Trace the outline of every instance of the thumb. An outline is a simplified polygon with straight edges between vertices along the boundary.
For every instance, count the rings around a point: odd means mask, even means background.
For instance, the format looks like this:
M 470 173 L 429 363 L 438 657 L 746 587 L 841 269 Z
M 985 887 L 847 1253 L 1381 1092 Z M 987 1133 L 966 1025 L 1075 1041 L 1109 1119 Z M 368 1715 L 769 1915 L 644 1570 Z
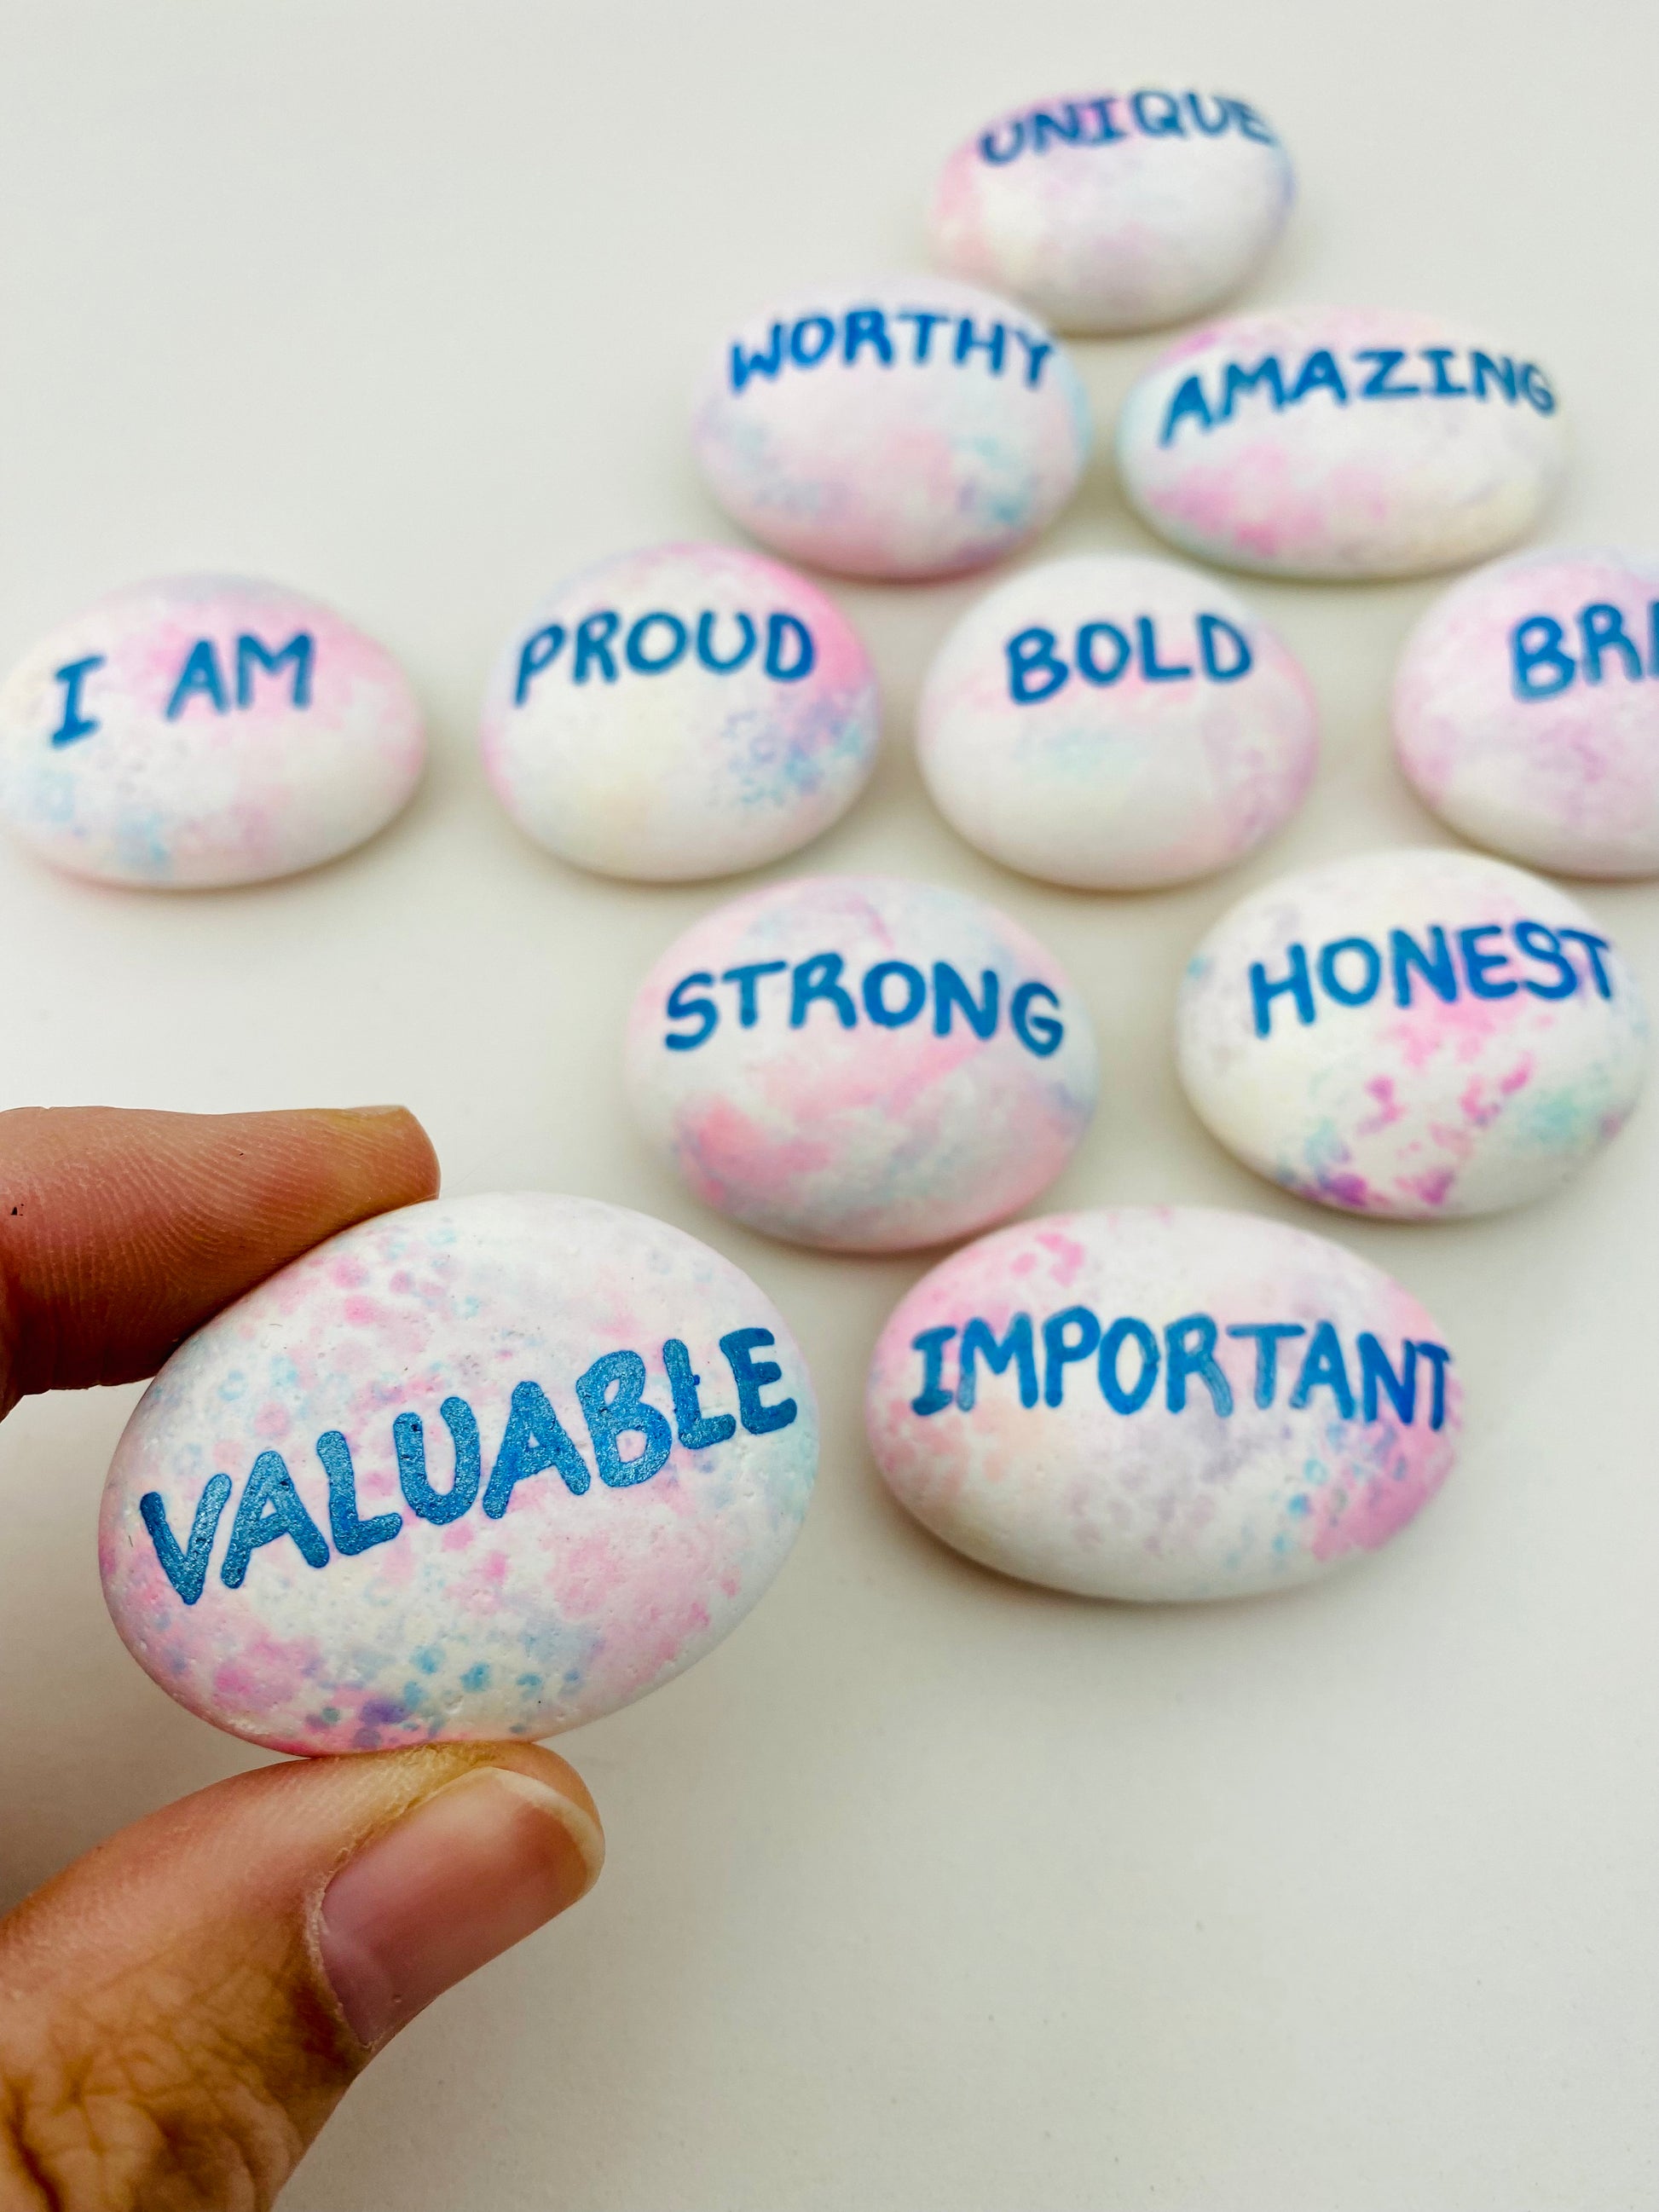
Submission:
M 212 1786 L 132 1826 L 79 1861 L 0 1923 L 0 2207 L 6 2212 L 126 2212 L 126 2208 L 247 2212 L 269 2205 L 346 2089 L 378 2047 L 437 1995 L 580 1898 L 597 1876 L 604 1852 L 597 1813 L 581 1780 L 560 1758 L 530 1745 L 455 1745 L 275 1765 Z

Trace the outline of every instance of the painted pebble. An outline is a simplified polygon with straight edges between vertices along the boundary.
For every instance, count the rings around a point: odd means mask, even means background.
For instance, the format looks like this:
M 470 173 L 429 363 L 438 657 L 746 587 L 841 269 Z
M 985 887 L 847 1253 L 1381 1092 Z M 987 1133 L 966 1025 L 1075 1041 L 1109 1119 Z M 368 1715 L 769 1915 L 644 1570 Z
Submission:
M 328 608 L 273 583 L 199 575 L 161 580 L 113 592 L 37 644 L 0 690 L 0 820 L 47 861 L 80 875 L 134 886 L 191 889 L 231 886 L 288 875 L 337 857 L 374 835 L 403 808 L 421 777 L 426 749 L 420 709 L 408 678 L 384 649 Z
M 1011 579 L 970 609 L 945 641 L 928 675 L 921 705 L 918 745 L 921 772 L 937 805 L 964 838 L 995 860 L 1034 876 L 1087 890 L 1129 890 L 1178 883 L 1233 863 L 1278 829 L 1302 801 L 1317 763 L 1317 714 L 1308 682 L 1287 647 L 1214 578 L 1170 562 L 1125 556 L 1087 556 L 1049 562 Z
M 1426 804 L 1465 836 L 1538 866 L 1590 878 L 1637 877 L 1659 873 L 1659 560 L 1608 552 L 1549 550 L 1523 555 L 1463 580 L 1431 608 L 1409 640 L 1398 672 L 1394 700 L 1395 742 L 1402 769 Z
M 1583 908 L 1554 884 L 1485 857 L 1443 849 L 1368 854 L 1279 880 L 1241 902 L 1218 923 L 1189 963 L 1177 1006 L 1177 1057 L 1188 1099 L 1213 1134 L 1249 1166 L 1299 1196 L 1355 1212 L 1421 1220 L 1484 1213 L 1533 1199 L 1560 1184 L 1616 1133 L 1633 1108 L 1644 1079 L 1648 1024 L 1627 965 Z
M 114 1455 L 102 1506 L 100 1559 L 109 1609 L 127 1646 L 162 1688 L 204 1719 L 272 1749 L 304 1754 L 372 1750 L 441 1740 L 540 1738 L 607 1713 L 669 1680 L 726 1636 L 766 1589 L 797 1534 L 815 1473 L 818 1420 L 803 1358 L 769 1301 L 731 1263 L 672 1227 L 610 1205 L 540 1193 L 433 1201 L 359 1224 L 295 1261 L 207 1325 L 172 1356 L 135 1411 Z
M 626 1045 L 626 1089 L 641 1129 L 703 1202 L 754 1229 L 804 1244 L 849 1251 L 897 1251 L 971 1233 L 1023 1206 L 1056 1177 L 1088 1127 L 1097 1091 L 1095 1044 L 1086 1013 L 1059 963 L 1021 927 L 981 902 L 952 890 L 884 878 L 824 878 L 788 881 L 736 900 L 693 925 L 656 963 L 635 999 Z
M 913 1288 L 886 1324 L 872 1359 L 866 1406 L 868 1431 L 879 1470 L 902 1504 L 939 1537 L 974 1559 L 1023 1579 L 1094 1597 L 1176 1601 L 1256 1595 L 1304 1583 L 1383 1545 L 1432 1498 L 1453 1466 L 1462 1395 L 1438 1327 L 1414 1299 L 1385 1273 L 1322 1237 L 1244 1214 L 1194 1208 L 1130 1207 L 1054 1215 L 1008 1228 L 953 1255 Z
M 979 289 L 937 277 L 908 277 L 811 295 L 751 318 L 725 343 L 697 399 L 693 428 L 696 455 L 716 498 L 733 519 L 780 553 L 844 574 L 892 579 L 937 576 L 969 570 L 999 558 L 1039 532 L 1073 495 L 1087 456 L 1091 423 L 1085 390 L 1066 354 L 1026 311 Z
M 1425 572 L 1478 560 L 1508 545 L 1534 524 L 1559 477 L 1565 453 L 1560 411 L 1550 382 L 1536 362 L 1425 316 L 1369 309 L 1292 308 L 1217 323 L 1179 340 L 1131 390 L 1119 421 L 1116 453 L 1128 496 L 1152 529 L 1188 552 L 1245 569 L 1312 579 L 1384 578 Z
M 1005 114 L 951 155 L 938 181 L 928 216 L 937 257 L 957 275 L 1018 297 L 1060 331 L 1103 335 L 1150 329 L 1212 309 L 1239 288 L 1264 259 L 1283 228 L 1295 191 L 1291 166 L 1278 137 L 1254 107 L 1229 95 L 1146 88 L 1045 102 Z
M 654 880 L 694 879 L 759 866 L 816 838 L 851 805 L 872 769 L 878 733 L 876 684 L 866 653 L 848 622 L 815 586 L 769 560 L 720 545 L 680 544 L 631 553 L 586 570 L 548 597 L 511 640 L 491 678 L 482 725 L 484 764 L 498 795 L 521 828 L 561 858 L 606 874 Z

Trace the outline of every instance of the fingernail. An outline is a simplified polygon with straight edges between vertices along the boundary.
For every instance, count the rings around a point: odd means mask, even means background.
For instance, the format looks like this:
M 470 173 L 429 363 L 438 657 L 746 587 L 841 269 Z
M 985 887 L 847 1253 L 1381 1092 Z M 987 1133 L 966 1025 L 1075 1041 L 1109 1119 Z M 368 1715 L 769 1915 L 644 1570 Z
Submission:
M 374 1118 L 409 1114 L 410 1109 L 399 1103 L 362 1105 L 334 1109 L 349 1118 Z
M 324 1971 L 350 2027 L 363 2045 L 375 2047 L 444 1991 L 580 1899 L 598 1875 L 603 1847 L 596 1824 L 582 1808 L 517 1771 L 492 1767 L 476 1771 L 440 1790 L 367 1845 L 335 1875 L 324 1895 L 318 1935 Z

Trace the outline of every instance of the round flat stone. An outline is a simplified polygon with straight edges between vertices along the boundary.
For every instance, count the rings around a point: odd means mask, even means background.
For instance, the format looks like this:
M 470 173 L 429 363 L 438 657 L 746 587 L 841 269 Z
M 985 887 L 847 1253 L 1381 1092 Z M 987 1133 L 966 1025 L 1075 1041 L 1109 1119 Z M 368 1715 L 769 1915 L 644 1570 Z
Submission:
M 919 715 L 918 756 L 925 781 L 939 810 L 966 840 L 1008 867 L 1079 889 L 1129 890 L 1179 883 L 1234 863 L 1279 829 L 1302 801 L 1317 764 L 1317 714 L 1310 684 L 1290 651 L 1237 596 L 1212 576 L 1169 562 L 1128 556 L 1084 556 L 1036 566 L 997 586 L 968 611 L 945 641 L 927 676 Z
M 486 771 L 509 813 L 531 836 L 563 859 L 604 873 L 657 881 L 706 878 L 760 866 L 819 836 L 852 805 L 872 769 L 878 738 L 877 684 L 866 654 L 850 623 L 816 586 L 775 562 L 736 548 L 686 544 L 630 553 L 588 569 L 547 597 L 507 643 L 490 680 L 481 732 Z
M 907 1294 L 884 1329 L 870 1364 L 867 1428 L 878 1466 L 899 1501 L 934 1534 L 973 1559 L 1023 1579 L 1093 1597 L 1175 1601 L 1259 1595 L 1304 1583 L 1378 1548 L 1409 1522 L 1440 1487 L 1454 1462 L 1462 1396 L 1441 1330 L 1417 1301 L 1388 1275 L 1322 1237 L 1244 1214 L 1180 1207 L 1126 1207 L 1052 1215 L 1002 1230 L 947 1259 Z
M 1059 964 L 1025 930 L 982 902 L 952 890 L 888 878 L 821 878 L 784 882 L 732 902 L 691 927 L 656 963 L 637 993 L 629 1023 L 624 1078 L 631 1107 L 646 1138 L 705 1204 L 767 1234 L 833 1250 L 908 1249 L 971 1232 L 1026 1204 L 1058 1175 L 1087 1128 L 1097 1096 L 1097 1054 L 1086 1011 Z
M 1425 803 L 1464 836 L 1537 867 L 1598 878 L 1659 874 L 1659 559 L 1610 552 L 1551 550 L 1522 555 L 1462 580 L 1433 605 L 1411 635 L 1399 666 L 1394 694 L 1394 734 L 1401 766 Z
M 1149 329 L 1212 310 L 1239 289 L 1265 258 L 1281 231 L 1294 197 L 1293 170 L 1280 140 L 1255 107 L 1231 95 L 1147 88 L 1043 101 L 1006 112 L 957 149 L 943 166 L 928 214 L 934 253 L 956 275 L 1019 298 L 1060 331 L 1101 336 Z
M 1536 1198 L 1563 1182 L 1617 1133 L 1636 1103 L 1646 1069 L 1647 1018 L 1626 963 L 1584 909 L 1555 884 L 1495 860 L 1453 850 L 1370 853 L 1278 880 L 1242 901 L 1218 922 L 1189 961 L 1177 1008 L 1177 1059 L 1187 1096 L 1212 1133 L 1245 1164 L 1297 1195 L 1350 1212 L 1417 1220 L 1485 1213 Z
M 538 1739 L 600 1716 L 671 1679 L 730 1632 L 775 1575 L 804 1516 L 816 1465 L 818 1422 L 805 1364 L 780 1316 L 752 1282 L 718 1255 L 659 1221 L 594 1201 L 538 1193 L 433 1201 L 359 1224 L 291 1264 L 208 1324 L 169 1358 L 127 1424 L 106 1485 L 99 1542 L 106 1599 L 134 1657 L 178 1701 L 222 1729 L 281 1752 L 325 1753 L 459 1740 Z
M 847 574 L 895 580 L 968 571 L 1000 558 L 1038 532 L 1071 498 L 1085 465 L 1091 432 L 1085 392 L 1066 354 L 1029 311 L 973 287 L 921 276 L 805 295 L 754 315 L 724 340 L 697 396 L 692 434 L 697 458 L 714 495 L 733 520 L 784 556 Z
M 46 860 L 74 873 L 127 885 L 211 889 L 283 877 L 337 857 L 372 836 L 404 807 L 421 777 L 426 750 L 420 708 L 408 679 L 386 651 L 328 608 L 275 584 L 226 577 L 179 577 L 117 591 L 50 635 L 27 653 L 0 689 L 0 822 Z

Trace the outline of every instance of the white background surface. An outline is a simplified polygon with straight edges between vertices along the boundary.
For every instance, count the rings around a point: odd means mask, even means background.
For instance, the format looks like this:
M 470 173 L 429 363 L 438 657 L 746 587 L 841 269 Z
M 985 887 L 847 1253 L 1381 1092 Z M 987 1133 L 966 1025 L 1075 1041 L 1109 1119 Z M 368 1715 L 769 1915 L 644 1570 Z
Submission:
M 1547 363 L 1569 410 L 1577 456 L 1553 537 L 1659 543 L 1659 296 L 1650 270 L 1659 15 L 1646 0 L 1168 0 L 1133 14 L 1086 0 L 699 1 L 7 0 L 0 10 L 0 659 L 109 586 L 175 568 L 240 567 L 328 596 L 402 655 L 430 703 L 436 760 L 411 813 L 369 849 L 301 881 L 221 896 L 103 893 L 0 853 L 1 1100 L 205 1109 L 405 1099 L 434 1134 L 451 1191 L 546 1185 L 641 1206 L 719 1243 L 781 1302 L 812 1358 L 828 1421 L 821 1490 L 797 1553 L 758 1613 L 714 1657 L 645 1704 L 564 1741 L 606 1815 L 611 1861 L 593 1899 L 423 2017 L 358 2086 L 285 2198 L 292 2212 L 1157 2207 L 1297 2212 L 1649 2208 L 1659 2186 L 1655 1389 L 1656 1109 L 1562 1197 L 1516 1217 L 1443 1230 L 1352 1224 L 1275 1196 L 1212 1146 L 1180 1100 L 1167 1047 L 1171 992 L 1189 945 L 1241 891 L 1295 864 L 1439 834 L 1391 769 L 1384 701 L 1397 646 L 1435 587 L 1244 587 L 1306 659 L 1322 701 L 1328 755 L 1312 801 L 1286 836 L 1239 874 L 1176 893 L 1113 901 L 1042 889 L 981 863 L 930 813 L 908 751 L 919 678 L 948 622 L 983 586 L 836 589 L 878 659 L 889 750 L 865 803 L 798 866 L 908 871 L 982 892 L 1032 926 L 1072 967 L 1099 1022 L 1107 1074 L 1098 1123 L 1051 1203 L 1177 1199 L 1244 1206 L 1331 1232 L 1399 1274 L 1443 1322 L 1469 1391 L 1466 1455 L 1442 1501 L 1389 1553 L 1308 1592 L 1247 1606 L 1137 1613 L 1008 1585 L 939 1549 L 886 1502 L 860 1440 L 860 1373 L 879 1322 L 923 1261 L 838 1262 L 767 1245 L 704 1216 L 641 1152 L 620 1109 L 619 1023 L 638 974 L 720 887 L 648 890 L 578 878 L 517 837 L 482 783 L 471 732 L 488 660 L 541 590 L 593 556 L 670 535 L 730 536 L 690 470 L 684 394 L 724 319 L 782 290 L 917 262 L 920 201 L 936 158 L 997 107 L 1031 96 L 1146 82 L 1237 92 L 1286 136 L 1304 191 L 1291 236 L 1250 298 L 1426 305 L 1471 319 Z M 93 1538 L 102 1472 L 134 1391 L 26 1405 L 0 1438 L 0 1872 L 7 1902 L 126 1819 L 258 1758 L 171 1705 L 123 1653 L 101 1608 Z M 1101 455 L 1079 502 L 1038 550 L 1148 546 Z M 1659 885 L 1587 894 L 1659 1000 Z M 1152 342 L 1081 348 L 1103 427 Z

